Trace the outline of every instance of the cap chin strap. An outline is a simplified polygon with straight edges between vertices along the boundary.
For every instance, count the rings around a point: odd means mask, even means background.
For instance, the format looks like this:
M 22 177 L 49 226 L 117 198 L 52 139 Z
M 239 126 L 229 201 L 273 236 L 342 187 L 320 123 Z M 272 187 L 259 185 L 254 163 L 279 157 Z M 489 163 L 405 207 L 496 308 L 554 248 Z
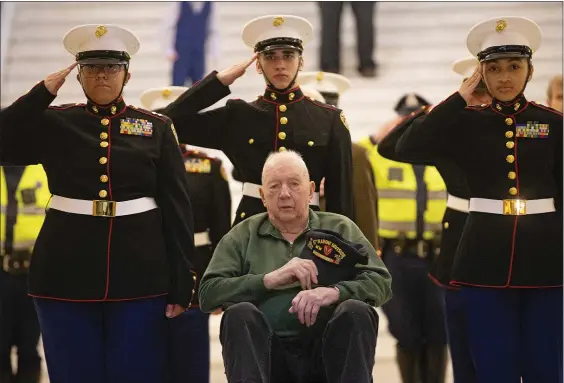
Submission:
M 259 66 L 261 70 L 264 79 L 267 84 L 267 87 L 272 89 L 281 93 L 283 93 L 291 89 L 294 85 L 298 76 L 299 70 L 298 68 L 298 70 L 288 86 L 283 89 L 278 88 L 274 86 L 270 80 L 269 80 L 264 71 L 261 64 L 259 62 Z
M 92 103 L 101 107 L 105 107 L 115 103 L 119 102 L 120 98 L 122 97 L 123 91 L 127 81 L 128 68 L 129 64 L 124 64 L 125 66 L 125 70 L 124 79 L 121 88 L 120 92 L 116 98 L 109 103 L 104 105 L 101 105 L 92 100 L 88 95 L 83 86 L 81 82 L 81 86 L 86 97 L 88 101 Z

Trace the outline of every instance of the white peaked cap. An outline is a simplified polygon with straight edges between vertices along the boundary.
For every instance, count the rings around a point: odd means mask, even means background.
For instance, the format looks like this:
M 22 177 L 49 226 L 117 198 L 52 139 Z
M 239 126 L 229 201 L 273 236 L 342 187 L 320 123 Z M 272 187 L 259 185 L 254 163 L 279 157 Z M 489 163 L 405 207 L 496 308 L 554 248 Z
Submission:
M 335 73 L 325 72 L 301 72 L 298 77 L 298 82 L 301 86 L 303 85 L 312 86 L 320 92 L 333 93 L 340 95 L 346 91 L 351 87 L 351 83 L 349 79 L 344 76 Z
M 452 68 L 454 72 L 460 75 L 464 78 L 468 78 L 471 76 L 479 62 L 475 57 L 469 57 L 465 58 L 461 58 L 453 62 Z
M 494 46 L 513 45 L 520 45 L 529 47 L 535 53 L 540 46 L 542 35 L 540 29 L 536 23 L 528 18 L 508 16 L 509 17 L 496 17 L 476 24 L 469 32 L 467 38 L 467 46 L 470 53 L 474 56 L 486 49 Z
M 185 87 L 175 86 L 171 86 L 169 87 L 164 87 L 154 88 L 148 89 L 143 92 L 140 97 L 140 101 L 143 108 L 149 110 L 154 110 L 163 108 L 167 106 L 173 102 L 185 92 L 190 88 Z
M 306 19 L 301 17 L 290 15 L 283 15 L 279 16 L 273 15 L 268 15 L 256 18 L 250 21 L 243 27 L 242 34 L 242 39 L 247 46 L 254 49 L 257 43 L 273 38 L 285 38 L 300 39 L 303 46 L 313 39 L 313 28 L 310 22 Z
M 131 56 L 138 52 L 140 45 L 138 38 L 131 31 L 116 25 L 110 25 L 88 24 L 75 27 L 66 34 L 63 40 L 64 45 L 67 51 L 74 55 L 81 52 L 102 50 L 115 51 L 122 51 L 126 52 Z

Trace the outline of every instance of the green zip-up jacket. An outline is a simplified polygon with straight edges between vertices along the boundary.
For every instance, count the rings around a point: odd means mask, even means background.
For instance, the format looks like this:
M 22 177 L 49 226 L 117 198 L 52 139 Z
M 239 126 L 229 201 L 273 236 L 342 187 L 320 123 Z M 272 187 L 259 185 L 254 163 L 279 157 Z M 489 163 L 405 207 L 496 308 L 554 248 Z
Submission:
M 301 288 L 298 282 L 273 290 L 268 290 L 264 285 L 264 276 L 286 264 L 293 256 L 298 258 L 305 244 L 305 233 L 301 234 L 293 243 L 288 242 L 269 220 L 266 212 L 249 218 L 235 226 L 218 244 L 209 265 L 202 278 L 199 289 L 200 309 L 205 312 L 211 312 L 218 308 L 241 302 L 249 302 L 255 304 L 266 317 L 273 331 L 280 336 L 295 336 L 306 330 L 306 326 L 301 324 L 296 315 L 288 312 L 293 298 L 300 292 Z M 369 261 L 367 265 L 357 265 L 359 272 L 354 280 L 342 281 L 336 285 L 340 292 L 339 303 L 352 298 L 379 307 L 391 298 L 391 276 L 373 247 L 353 221 L 342 215 L 326 212 L 315 212 L 310 209 L 308 229 L 328 229 L 339 233 L 347 240 L 364 245 L 369 252 Z M 324 328 L 336 305 L 320 309 L 315 326 Z

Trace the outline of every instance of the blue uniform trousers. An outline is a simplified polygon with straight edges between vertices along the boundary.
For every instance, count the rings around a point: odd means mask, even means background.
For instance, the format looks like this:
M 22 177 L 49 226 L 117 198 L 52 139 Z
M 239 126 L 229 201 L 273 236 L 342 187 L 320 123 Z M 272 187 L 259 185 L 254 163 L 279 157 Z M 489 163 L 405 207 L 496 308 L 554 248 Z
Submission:
M 563 383 L 563 328 L 563 288 L 541 289 L 505 289 L 462 287 L 461 296 L 465 305 L 470 342 L 478 383 L 519 383 L 521 378 L 523 383 Z
M 205 71 L 205 54 L 204 50 L 196 50 L 192 49 L 192 50 L 178 52 L 178 59 L 173 63 L 172 86 L 185 86 L 188 79 L 190 80 L 189 84 L 191 85 L 199 81 L 204 77 Z
M 453 290 L 445 289 L 445 314 L 448 339 L 452 363 L 454 379 L 454 383 L 476 383 L 476 376 L 468 335 L 464 306 L 459 290 Z
M 400 255 L 396 254 L 391 247 L 384 248 L 383 260 L 392 277 L 393 298 L 381 307 L 389 320 L 389 332 L 398 340 L 398 344 L 401 348 L 411 350 L 420 350 L 424 345 L 428 344 L 440 346 L 447 344 L 444 316 L 442 289 L 436 285 L 428 278 L 429 260 L 419 258 L 416 254 L 406 251 Z
M 168 380 L 166 364 L 168 359 L 167 330 L 168 323 L 165 315 L 166 297 L 158 297 L 136 300 L 116 302 L 70 302 L 47 299 L 34 299 L 43 336 L 43 342 L 50 381 L 54 383 L 122 383 L 126 382 L 145 383 L 162 383 Z
M 173 378 L 173 383 L 209 383 L 210 375 L 210 351 L 209 328 L 209 314 L 203 312 L 198 308 L 194 308 L 187 311 L 170 321 L 170 341 Z

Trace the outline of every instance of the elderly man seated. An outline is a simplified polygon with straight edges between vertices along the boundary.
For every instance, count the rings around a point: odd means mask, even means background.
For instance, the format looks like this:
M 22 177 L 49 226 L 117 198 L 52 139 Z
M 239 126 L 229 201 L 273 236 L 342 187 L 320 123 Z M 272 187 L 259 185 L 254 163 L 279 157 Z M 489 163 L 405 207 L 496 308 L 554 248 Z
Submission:
M 264 164 L 260 193 L 267 212 L 252 217 L 236 225 L 219 243 L 201 282 L 199 293 L 201 310 L 210 312 L 220 307 L 227 308 L 222 318 L 220 334 L 226 374 L 229 382 L 264 383 L 270 382 L 291 383 L 335 382 L 350 383 L 370 383 L 374 361 L 379 318 L 373 306 L 380 306 L 391 298 L 391 277 L 375 250 L 356 225 L 345 216 L 326 212 L 315 212 L 308 207 L 316 186 L 309 178 L 307 167 L 298 153 L 289 151 L 271 154 Z

